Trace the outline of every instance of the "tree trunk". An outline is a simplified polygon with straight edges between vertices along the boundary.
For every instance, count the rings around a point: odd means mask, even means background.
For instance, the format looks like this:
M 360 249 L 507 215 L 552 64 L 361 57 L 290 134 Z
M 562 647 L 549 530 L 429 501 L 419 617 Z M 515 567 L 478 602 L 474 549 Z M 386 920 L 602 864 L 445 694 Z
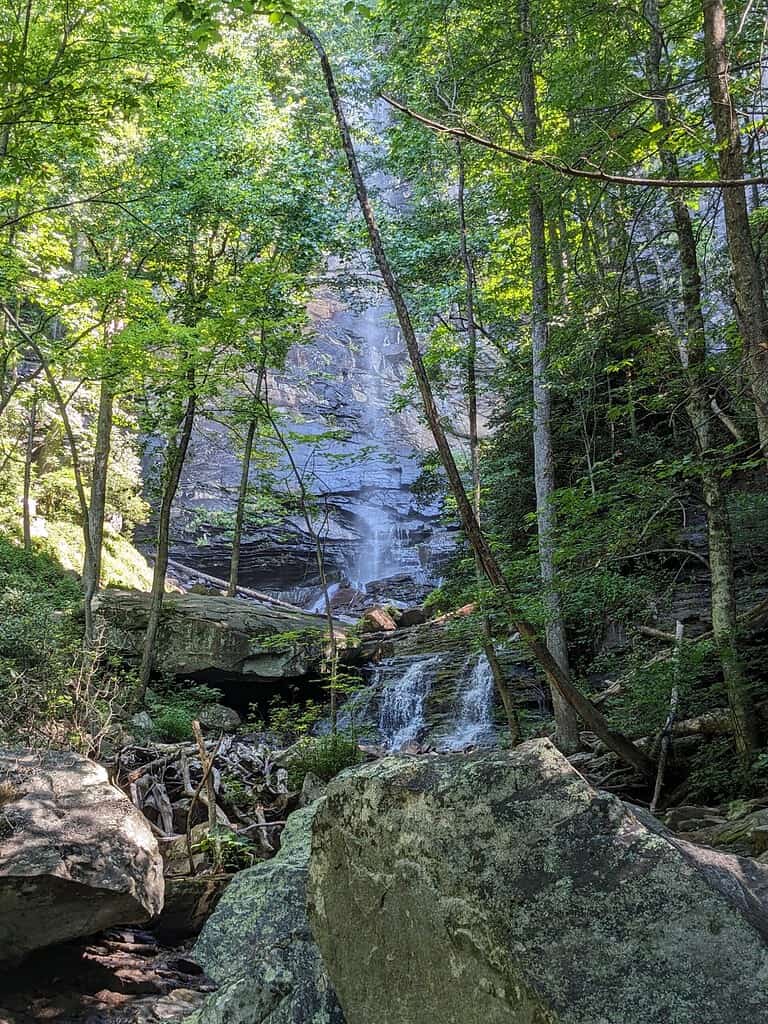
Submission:
M 325 567 L 323 541 L 313 522 L 310 498 L 302 473 L 297 464 L 290 447 L 273 415 L 265 387 L 265 393 L 262 403 L 262 408 L 279 443 L 287 458 L 298 489 L 299 503 L 307 532 L 312 539 L 323 598 L 325 616 L 328 629 L 328 649 L 331 668 L 329 690 L 330 704 L 329 712 L 332 735 L 337 732 L 338 702 L 338 677 L 339 653 L 336 638 L 327 577 Z
M 250 418 L 248 425 L 241 469 L 241 477 L 237 502 L 230 566 L 229 581 L 227 591 L 227 596 L 232 597 L 236 596 L 238 584 L 240 553 L 244 521 L 245 509 L 249 484 L 250 468 L 257 423 L 255 418 Z
M 731 527 L 723 484 L 712 448 L 712 422 L 709 397 L 705 327 L 702 309 L 702 288 L 694 230 L 689 209 L 683 197 L 675 191 L 669 198 L 677 236 L 681 270 L 681 289 L 686 325 L 686 340 L 680 347 L 680 356 L 687 378 L 686 410 L 694 433 L 701 471 L 703 496 L 707 517 L 713 632 L 733 715 L 737 751 L 747 761 L 757 741 L 754 710 L 737 644 L 737 616 L 734 581 Z M 653 97 L 657 120 L 664 128 L 670 125 L 666 83 L 662 80 L 661 65 L 664 41 L 658 10 L 658 0 L 644 0 L 644 12 L 651 29 L 647 68 L 648 85 Z M 661 146 L 659 153 L 665 177 L 679 178 L 679 166 L 675 154 Z
M 70 451 L 76 492 L 80 510 L 86 562 L 90 559 L 92 550 L 89 517 L 89 510 L 76 438 L 69 415 L 66 401 L 44 353 L 33 336 L 23 328 L 7 304 L 0 302 L 0 310 L 14 331 L 29 345 L 39 362 L 52 393 L 61 418 Z M 85 644 L 90 645 L 94 639 L 94 625 L 92 609 L 89 601 L 84 601 L 85 628 L 84 633 Z
M 35 441 L 37 421 L 37 396 L 34 392 L 31 399 L 28 417 L 27 443 L 26 445 L 23 486 L 23 541 L 25 550 L 30 552 L 32 547 L 31 534 L 31 484 L 32 468 L 35 450 Z
M 467 361 L 467 383 L 470 455 L 472 482 L 473 508 L 476 519 L 480 524 L 481 488 L 481 478 L 479 462 L 479 438 L 477 408 L 477 374 L 476 361 L 478 345 L 474 297 L 475 279 L 473 261 L 468 247 L 465 199 L 465 168 L 461 143 L 456 141 L 458 168 L 458 203 L 460 248 L 465 280 L 465 298 L 468 342 Z M 522 730 L 516 706 L 496 653 L 489 618 L 483 613 L 482 620 L 483 639 L 482 644 L 484 653 L 489 663 L 496 688 L 505 712 L 512 745 L 518 745 L 522 740 Z M 476 555 L 475 560 L 479 592 L 483 574 L 482 566 Z
M 549 384 L 549 294 L 545 219 L 542 193 L 533 171 L 529 177 L 528 194 L 532 289 L 531 331 L 533 375 L 533 444 L 540 572 L 544 587 L 547 612 L 546 638 L 548 647 L 564 674 L 569 675 L 567 639 L 556 575 L 555 560 L 555 542 L 556 520 L 553 502 L 555 487 L 555 471 L 551 419 L 552 399 Z M 528 151 L 535 151 L 537 144 L 537 108 L 532 49 L 529 0 L 520 0 L 518 9 L 521 33 L 524 41 L 521 71 L 521 97 L 525 146 Z M 573 710 L 554 687 L 552 693 L 558 744 L 568 754 L 580 747 L 578 722 Z
M 753 243 L 744 188 L 725 188 L 722 193 L 727 237 L 733 272 L 736 316 L 743 342 L 746 365 L 755 406 L 759 439 L 763 454 L 768 461 L 768 310 L 763 292 L 761 274 Z M 718 151 L 720 178 L 725 179 L 743 178 L 744 164 L 738 115 L 730 93 L 728 58 L 726 48 L 726 20 L 723 0 L 703 0 L 705 63 Z
M 83 582 L 86 603 L 90 605 L 100 585 L 102 561 L 104 523 L 113 416 L 114 396 L 111 385 L 104 377 L 101 381 L 89 509 L 89 523 L 91 543 L 90 558 L 84 559 Z
M 511 623 L 518 632 L 545 673 L 550 683 L 584 720 L 588 728 L 595 732 L 620 758 L 646 775 L 654 775 L 655 767 L 651 759 L 625 736 L 610 729 L 603 715 L 571 682 L 547 647 L 539 638 L 533 625 L 527 621 L 516 606 L 514 593 L 479 527 L 450 447 L 434 398 L 409 311 L 388 259 L 359 164 L 328 56 L 317 34 L 298 19 L 294 19 L 297 29 L 310 42 L 318 57 L 361 213 L 365 221 L 373 254 L 394 307 L 420 393 L 425 415 L 449 483 L 466 536 L 489 581 L 503 595 Z
M 257 426 L 255 407 L 249 422 L 245 441 L 237 503 L 227 596 L 234 597 L 237 593 L 241 545 L 250 475 L 250 469 Z M 263 359 L 258 372 L 256 388 L 255 402 L 259 402 L 266 375 L 265 360 Z M 264 338 L 264 334 L 262 330 L 262 345 Z
M 139 700 L 144 701 L 152 672 L 155 646 L 161 618 L 169 553 L 170 520 L 173 502 L 177 491 L 194 424 L 197 401 L 194 370 L 189 370 L 186 375 L 189 388 L 185 411 L 177 442 L 170 455 L 166 468 L 166 481 L 164 486 L 158 520 L 156 551 L 149 611 L 139 674 Z

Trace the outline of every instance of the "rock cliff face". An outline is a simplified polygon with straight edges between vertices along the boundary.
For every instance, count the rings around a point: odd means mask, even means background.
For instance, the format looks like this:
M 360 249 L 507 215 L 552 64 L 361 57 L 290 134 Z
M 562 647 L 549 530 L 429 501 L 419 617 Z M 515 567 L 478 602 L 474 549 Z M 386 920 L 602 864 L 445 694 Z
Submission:
M 647 827 L 618 798 L 593 790 L 547 740 L 530 741 L 512 752 L 413 758 L 394 757 L 348 772 L 331 783 L 314 822 L 309 891 L 310 924 L 349 1024 L 634 1024 L 732 1024 L 763 1020 L 768 979 L 768 866 L 693 846 Z
M 140 923 L 159 913 L 163 905 L 163 879 L 161 855 L 147 821 L 122 793 L 110 784 L 104 768 L 74 753 L 36 753 L 0 749 L 0 961 L 16 961 L 39 948 L 94 933 L 114 925 Z
M 413 603 L 433 585 L 453 544 L 451 531 L 441 524 L 439 501 L 420 502 L 413 490 L 423 454 L 431 449 L 431 440 L 414 407 L 395 413 L 390 406 L 407 377 L 407 357 L 387 306 L 373 290 L 359 310 L 329 294 L 318 296 L 311 308 L 313 324 L 311 345 L 294 347 L 289 356 L 287 372 L 270 380 L 270 397 L 285 426 L 295 458 L 310 491 L 321 498 L 326 565 L 331 581 L 363 585 L 398 575 L 406 577 L 398 586 L 403 600 Z M 197 427 L 181 485 L 174 522 L 172 556 L 181 563 L 222 578 L 228 575 L 229 537 L 220 526 L 222 511 L 233 510 L 241 466 L 231 438 L 220 424 L 203 420 Z M 320 598 L 313 546 L 298 514 L 278 523 L 260 525 L 245 536 L 241 560 L 241 584 L 283 596 L 307 608 Z M 275 472 L 278 486 L 291 493 L 297 489 L 283 458 Z M 454 408 L 454 422 L 461 424 L 463 416 Z

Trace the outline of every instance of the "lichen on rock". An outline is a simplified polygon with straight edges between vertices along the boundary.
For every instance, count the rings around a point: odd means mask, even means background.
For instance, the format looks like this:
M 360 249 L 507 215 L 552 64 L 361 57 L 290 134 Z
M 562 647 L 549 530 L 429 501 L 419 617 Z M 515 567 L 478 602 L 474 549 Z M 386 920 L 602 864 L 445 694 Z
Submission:
M 148 822 L 121 792 L 110 784 L 105 768 L 86 758 L 70 752 L 39 752 L 0 749 L 0 777 L 4 780 L 7 797 L 1 817 L 7 828 L 0 832 L 0 961 L 17 961 L 34 950 L 82 936 L 88 936 L 112 925 L 142 923 L 161 911 L 163 904 L 162 858 Z
M 349 1024 L 624 1024 L 731 1024 L 764 1019 L 768 953 L 764 935 L 768 904 L 768 867 L 699 848 L 647 828 L 617 797 L 592 789 L 548 741 L 539 739 L 508 752 L 414 758 L 393 757 L 349 771 L 331 783 L 315 817 L 309 891 L 310 922 Z
M 343 1016 L 311 933 L 306 914 L 306 886 L 311 839 L 311 827 L 317 804 L 292 813 L 283 834 L 281 849 L 276 857 L 236 875 L 200 935 L 193 955 L 219 987 L 191 1019 L 190 1024 L 344 1024 Z

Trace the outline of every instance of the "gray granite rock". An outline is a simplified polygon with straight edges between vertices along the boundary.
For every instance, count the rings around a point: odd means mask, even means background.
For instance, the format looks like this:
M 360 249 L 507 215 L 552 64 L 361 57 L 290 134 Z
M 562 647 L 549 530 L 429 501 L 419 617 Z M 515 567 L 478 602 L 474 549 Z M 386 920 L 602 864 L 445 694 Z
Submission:
M 349 1024 L 735 1024 L 764 1020 L 768 976 L 768 867 L 693 845 L 646 826 L 616 797 L 593 789 L 547 740 L 536 740 L 509 752 L 412 758 L 392 757 L 346 772 L 331 783 L 315 817 L 309 889 L 310 922 Z
M 292 813 L 283 834 L 281 850 L 275 858 L 236 875 L 203 930 L 194 949 L 194 957 L 220 987 L 190 1019 L 189 1024 L 344 1024 L 344 1019 L 310 930 L 306 912 L 306 885 L 311 839 L 311 827 L 317 804 Z
M 3 796 L 0 811 L 0 961 L 17 961 L 38 948 L 94 933 L 114 925 L 142 923 L 162 910 L 164 893 L 162 859 L 148 822 L 121 792 L 110 784 L 105 768 L 72 752 L 37 752 L 4 750 L 0 750 L 0 779 Z

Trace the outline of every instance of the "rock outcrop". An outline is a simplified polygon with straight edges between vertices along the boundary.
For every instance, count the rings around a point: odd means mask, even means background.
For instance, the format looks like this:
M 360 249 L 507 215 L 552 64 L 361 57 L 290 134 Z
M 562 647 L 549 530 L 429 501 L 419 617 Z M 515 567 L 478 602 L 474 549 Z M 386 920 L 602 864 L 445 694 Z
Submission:
M 317 804 L 293 813 L 283 833 L 281 849 L 275 858 L 236 875 L 200 935 L 193 956 L 220 987 L 188 1024 L 344 1024 L 344 1019 L 310 930 L 306 912 L 306 887 L 311 840 L 311 828 Z
M 322 634 L 325 628 L 324 618 L 276 606 L 231 598 L 190 593 L 165 595 L 154 665 L 156 671 L 173 676 L 239 677 L 256 681 L 300 678 L 317 669 L 323 655 Z M 107 642 L 111 651 L 132 662 L 140 658 L 149 607 L 149 594 L 107 588 L 98 597 L 94 607 L 107 624 Z
M 73 753 L 0 751 L 0 962 L 13 962 L 42 947 L 93 933 L 114 925 L 140 923 L 157 914 L 163 907 L 163 873 L 161 856 L 148 823 L 123 794 L 110 784 L 104 767 Z
M 698 847 L 647 827 L 618 798 L 593 790 L 547 740 L 531 741 L 511 752 L 388 759 L 350 771 L 332 782 L 315 818 L 309 889 L 310 923 L 349 1024 L 662 1024 L 731 1024 L 764 1020 L 768 979 L 768 867 Z

